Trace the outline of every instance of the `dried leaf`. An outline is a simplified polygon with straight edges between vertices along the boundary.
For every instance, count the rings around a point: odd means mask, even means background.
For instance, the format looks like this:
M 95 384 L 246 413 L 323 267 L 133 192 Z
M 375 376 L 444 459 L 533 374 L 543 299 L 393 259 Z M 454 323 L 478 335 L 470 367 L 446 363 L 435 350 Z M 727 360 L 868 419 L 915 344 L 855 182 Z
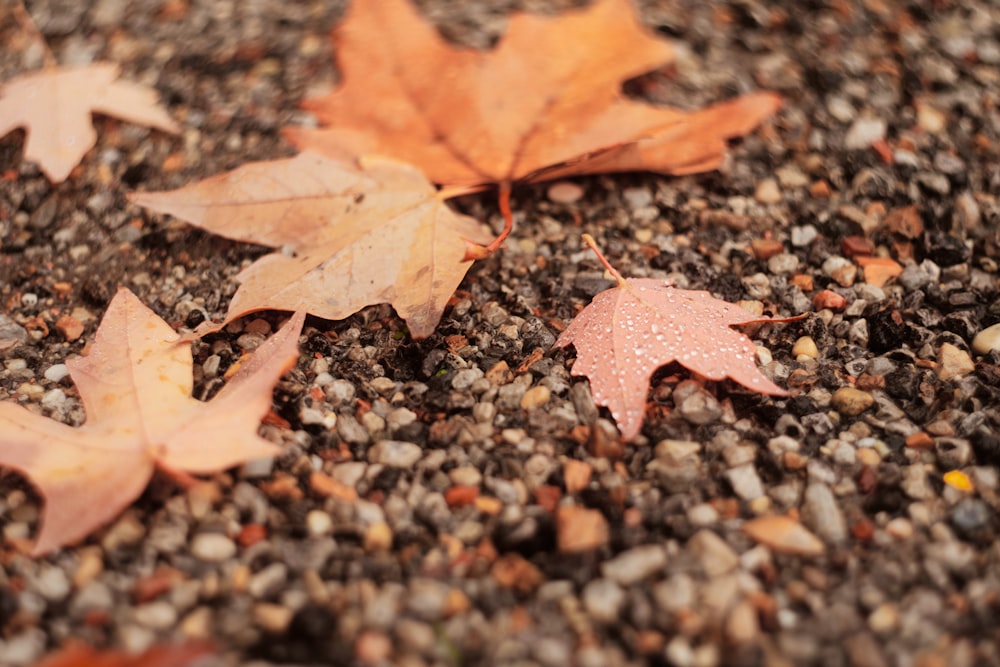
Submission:
M 479 222 L 455 213 L 444 204 L 444 194 L 437 192 L 416 168 L 386 160 L 369 159 L 359 168 L 308 152 L 289 159 L 253 163 L 172 192 L 131 193 L 131 201 L 159 212 L 170 214 L 206 230 L 237 240 L 285 249 L 262 258 L 237 277 L 241 284 L 229 307 L 226 322 L 252 311 L 267 309 L 302 310 L 327 319 L 342 319 L 370 304 L 391 303 L 416 338 L 432 334 L 448 300 L 472 264 L 464 261 L 466 241 L 488 238 Z
M 756 392 L 779 396 L 789 393 L 761 374 L 755 363 L 756 349 L 751 340 L 730 327 L 736 325 L 783 320 L 756 316 L 738 306 L 715 298 L 705 291 L 677 289 L 662 279 L 623 279 L 614 271 L 620 285 L 599 293 L 587 307 L 576 316 L 554 344 L 558 347 L 573 345 L 578 353 L 571 374 L 589 377 L 595 403 L 608 407 L 626 441 L 639 435 L 652 374 L 661 366 L 676 361 L 706 379 L 723 380 L 727 377 Z
M 193 473 L 213 473 L 254 458 L 276 455 L 281 450 L 256 434 L 260 419 L 271 407 L 271 388 L 298 355 L 297 340 L 305 315 L 299 313 L 241 364 L 240 370 L 212 400 L 206 403 L 191 398 L 193 361 L 189 345 L 177 344 L 178 335 L 130 292 L 122 288 L 110 304 L 87 356 L 66 361 L 70 375 L 77 387 L 87 415 L 86 423 L 77 428 L 46 418 L 13 403 L 0 403 L 0 465 L 12 467 L 30 478 L 46 499 L 35 556 L 77 541 L 118 514 L 142 492 L 156 468 Z
M 165 644 L 153 646 L 140 653 L 130 653 L 113 650 L 99 651 L 78 640 L 71 640 L 62 648 L 43 659 L 36 667 L 187 667 L 195 664 L 207 666 L 216 662 L 205 663 L 205 658 L 213 653 L 211 644 L 204 642 L 189 642 L 181 644 Z
M 90 116 L 95 113 L 113 116 L 132 123 L 149 126 L 171 133 L 180 133 L 180 128 L 158 104 L 156 91 L 146 86 L 118 80 L 119 67 L 112 63 L 95 63 L 81 67 L 56 67 L 20 76 L 0 86 L 0 138 L 19 127 L 26 128 L 25 159 L 37 162 L 52 182 L 60 182 L 66 179 L 73 168 L 96 143 L 96 135 Z
M 288 128 L 286 135 L 298 146 L 345 159 L 368 154 L 384 154 L 418 165 L 433 182 L 456 185 L 543 180 L 577 174 L 641 170 L 680 174 L 713 169 L 722 162 L 726 139 L 746 133 L 779 108 L 779 97 L 766 93 L 748 95 L 693 113 L 626 99 L 620 90 L 623 81 L 672 62 L 674 50 L 640 24 L 628 0 L 600 0 L 586 8 L 551 17 L 521 13 L 510 17 L 505 35 L 493 51 L 454 48 L 405 0 L 351 3 L 344 20 L 333 31 L 343 83 L 334 93 L 305 103 L 329 129 Z

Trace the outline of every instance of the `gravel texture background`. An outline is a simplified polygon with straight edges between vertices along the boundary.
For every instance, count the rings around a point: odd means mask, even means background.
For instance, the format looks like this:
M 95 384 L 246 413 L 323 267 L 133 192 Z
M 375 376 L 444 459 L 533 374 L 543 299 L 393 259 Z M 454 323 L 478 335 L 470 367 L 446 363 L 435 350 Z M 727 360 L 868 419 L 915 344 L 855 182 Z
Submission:
M 787 104 L 774 120 L 738 144 L 722 171 L 683 179 L 640 174 L 576 179 L 579 198 L 545 185 L 515 190 L 516 230 L 505 250 L 473 268 L 433 337 L 414 343 L 388 307 L 372 307 L 342 322 L 308 320 L 299 365 L 279 385 L 265 437 L 285 446 L 285 455 L 181 489 L 159 480 L 119 519 L 83 544 L 36 561 L 24 555 L 39 516 L 39 498 L 17 474 L 0 472 L 0 665 L 29 665 L 74 634 L 98 645 L 139 650 L 157 641 L 204 636 L 219 642 L 220 664 L 577 665 L 960 667 L 1000 663 L 1000 494 L 1000 315 L 997 274 L 1000 257 L 1000 8 L 987 1 L 643 2 L 645 23 L 679 44 L 676 64 L 625 87 L 652 100 L 693 108 L 752 89 L 778 90 Z M 180 329 L 224 313 L 236 273 L 266 250 L 226 241 L 127 204 L 129 190 L 173 188 L 242 164 L 292 154 L 277 130 L 305 118 L 297 103 L 337 81 L 327 33 L 342 11 L 340 3 L 212 0 L 43 0 L 27 5 L 60 63 L 114 60 L 127 78 L 154 85 L 185 133 L 179 138 L 99 118 L 99 144 L 66 182 L 54 187 L 22 158 L 23 132 L 0 138 L 0 397 L 73 424 L 84 416 L 62 362 L 83 349 L 120 283 Z M 698 385 L 676 366 L 657 376 L 642 439 L 626 446 L 569 370 L 572 351 L 549 351 L 559 331 L 595 293 L 612 285 L 578 237 L 590 232 L 625 276 L 664 277 L 784 316 L 807 313 L 805 320 L 756 330 L 765 372 L 797 393 L 786 400 L 752 395 L 729 383 Z M 282 314 L 265 312 L 196 343 L 196 397 L 212 396 L 230 364 L 281 324 Z M 420 5 L 451 40 L 478 48 L 489 47 L 518 3 L 425 1 Z M 42 50 L 19 29 L 0 0 L 0 81 L 41 66 Z M 772 521 L 752 537 L 743 528 L 756 517 L 790 514 L 820 540 L 811 547 Z M 857 265 L 865 254 L 895 258 L 904 272 L 884 285 Z M 500 227 L 493 197 L 460 200 L 461 209 Z M 549 11 L 568 3 L 538 1 L 522 7 Z

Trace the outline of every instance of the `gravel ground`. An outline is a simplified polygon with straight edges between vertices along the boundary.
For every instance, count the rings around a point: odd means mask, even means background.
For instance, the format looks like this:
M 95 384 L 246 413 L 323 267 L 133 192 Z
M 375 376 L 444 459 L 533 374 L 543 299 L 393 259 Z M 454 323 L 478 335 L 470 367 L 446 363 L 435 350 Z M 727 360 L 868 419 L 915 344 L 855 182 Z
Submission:
M 959 667 L 1000 663 L 1000 477 L 1000 313 L 997 274 L 1000 257 L 1000 8 L 987 0 L 883 0 L 775 3 L 682 0 L 644 3 L 645 22 L 680 45 L 677 64 L 627 87 L 654 100 L 692 108 L 751 89 L 776 89 L 788 102 L 774 121 L 736 145 L 721 172 L 682 178 L 635 175 L 576 179 L 582 196 L 569 205 L 543 185 L 514 191 L 517 229 L 504 251 L 474 266 L 434 336 L 414 343 L 388 307 L 372 307 L 340 323 L 309 319 L 299 365 L 279 385 L 266 437 L 287 447 L 284 455 L 182 489 L 156 481 L 134 506 L 86 543 L 37 561 L 24 555 L 39 516 L 39 499 L 23 478 L 0 472 L 0 664 L 27 666 L 74 634 L 95 644 L 139 650 L 157 641 L 206 636 L 219 642 L 221 664 L 572 665 Z M 41 0 L 28 6 L 61 63 L 115 60 L 129 78 L 154 85 L 186 132 L 178 138 L 99 118 L 99 144 L 67 182 L 54 187 L 22 158 L 23 133 L 0 138 L 0 396 L 72 424 L 84 417 L 62 361 L 84 348 L 118 284 L 127 285 L 166 320 L 184 328 L 223 314 L 238 271 L 266 251 L 206 235 L 126 203 L 129 190 L 174 188 L 243 163 L 291 154 L 277 130 L 303 118 L 298 102 L 337 81 L 326 34 L 342 12 L 339 3 L 212 0 Z M 573 352 L 549 350 L 559 331 L 608 281 L 578 236 L 590 232 L 624 275 L 662 277 L 803 321 L 755 331 L 768 374 L 797 393 L 779 401 L 750 394 L 729 383 L 698 385 L 680 368 L 666 368 L 653 388 L 642 438 L 623 446 L 610 419 L 593 405 L 586 384 L 568 375 Z M 282 315 L 266 312 L 196 343 L 196 396 L 212 396 L 230 364 L 279 325 Z M 456 42 L 484 48 L 501 32 L 512 1 L 461 3 L 425 0 L 422 7 Z M 0 81 L 41 65 L 42 53 L 14 24 L 0 3 Z M 857 266 L 865 255 L 893 257 L 905 270 L 885 284 Z M 500 228 L 493 199 L 461 200 L 460 207 Z M 811 545 L 785 523 L 753 519 L 790 514 L 821 541 Z M 533 11 L 565 3 L 524 2 Z

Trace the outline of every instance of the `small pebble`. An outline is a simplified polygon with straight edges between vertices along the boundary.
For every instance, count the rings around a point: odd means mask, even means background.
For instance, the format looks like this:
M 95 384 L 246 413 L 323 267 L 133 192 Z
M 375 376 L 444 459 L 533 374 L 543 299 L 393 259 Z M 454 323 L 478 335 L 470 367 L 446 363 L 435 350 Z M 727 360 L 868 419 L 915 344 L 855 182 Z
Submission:
M 563 553 L 573 553 L 593 550 L 607 544 L 610 538 L 610 531 L 607 521 L 601 512 L 597 510 L 583 508 L 575 505 L 562 505 L 556 509 L 556 530 L 558 550 Z
M 177 621 L 177 612 L 172 604 L 164 600 L 159 600 L 140 605 L 136 607 L 132 610 L 132 619 L 137 623 L 147 628 L 154 630 L 166 630 L 174 626 Z
M 926 102 L 921 101 L 917 101 L 915 105 L 917 112 L 917 123 L 920 128 L 929 133 L 934 134 L 940 133 L 945 129 L 947 122 L 946 115 Z
M 974 352 L 981 355 L 1000 350 L 1000 322 L 981 330 L 973 339 L 971 347 Z
M 419 445 L 410 442 L 387 440 L 381 440 L 371 447 L 368 452 L 368 461 L 398 468 L 412 468 L 423 456 L 423 451 Z
M 812 225 L 793 226 L 790 231 L 790 241 L 792 246 L 798 248 L 806 247 L 816 240 L 819 234 L 817 228 Z
M 583 461 L 579 461 L 574 459 L 567 459 L 563 466 L 563 476 L 566 488 L 567 494 L 575 494 L 589 486 L 593 472 L 591 465 Z
M 952 511 L 951 516 L 952 523 L 958 530 L 968 534 L 972 534 L 985 529 L 989 526 L 995 513 L 988 505 L 978 498 L 966 498 L 959 502 Z
M 847 302 L 846 298 L 839 294 L 830 290 L 822 290 L 815 295 L 812 300 L 813 305 L 816 310 L 828 309 L 837 312 L 842 311 L 847 307 Z
M 16 667 L 31 665 L 39 661 L 46 649 L 47 637 L 45 630 L 39 627 L 28 627 L 16 633 L 12 633 L 10 637 L 0 637 L 0 654 L 7 663 Z
M 871 393 L 867 392 L 851 387 L 842 387 L 835 392 L 831 398 L 831 406 L 841 414 L 847 416 L 855 416 L 859 415 L 871 407 L 874 403 L 874 398 Z
M 849 150 L 858 150 L 866 148 L 878 141 L 884 139 L 887 131 L 887 124 L 885 120 L 877 118 L 867 118 L 863 117 L 857 119 L 848 130 L 845 139 L 845 147 Z
M 583 197 L 584 191 L 582 187 L 574 182 L 564 181 L 559 181 L 549 186 L 547 192 L 547 196 L 549 200 L 555 203 L 567 205 L 575 203 Z
M 543 385 L 537 385 L 527 390 L 521 398 L 520 407 L 526 410 L 536 409 L 541 407 L 548 403 L 551 395 L 550 389 Z
M 28 334 L 26 329 L 15 321 L 8 315 L 4 314 L 0 314 L 0 344 L 7 341 L 14 342 L 26 342 L 28 339 Z
M 619 616 L 625 604 L 626 594 L 618 584 L 608 579 L 600 578 L 588 582 L 584 587 L 582 593 L 582 599 L 584 607 L 591 618 L 601 623 L 608 624 L 617 624 L 620 620 Z
M 369 629 L 362 632 L 355 642 L 355 656 L 361 664 L 382 664 L 391 659 L 393 648 L 391 638 L 383 632 Z
M 633 211 L 649 206 L 652 202 L 652 195 L 647 187 L 631 187 L 625 189 L 622 193 L 623 197 Z
M 764 492 L 763 484 L 755 468 L 752 464 L 745 464 L 728 469 L 724 474 L 737 496 L 744 500 L 750 501 L 763 496 Z
M 774 204 L 780 202 L 782 198 L 782 194 L 780 188 L 776 179 L 772 178 L 765 178 L 758 183 L 753 197 L 759 202 L 763 204 Z
M 781 187 L 788 188 L 804 188 L 810 184 L 810 179 L 799 167 L 794 164 L 785 164 L 775 170 L 775 174 Z
M 51 366 L 45 370 L 44 375 L 45 378 L 53 382 L 59 382 L 69 375 L 66 364 L 59 363 Z
M 757 641 L 761 634 L 757 611 L 748 601 L 742 601 L 732 608 L 727 618 L 725 626 L 725 633 L 728 640 L 735 644 L 749 644 Z
M 718 400 L 698 383 L 693 381 L 683 381 L 675 388 L 674 399 L 678 414 L 691 424 L 702 425 L 713 423 L 722 416 L 722 409 Z
M 889 521 L 886 525 L 886 532 L 894 538 L 900 540 L 905 540 L 910 539 L 913 535 L 913 527 L 911 522 L 905 518 L 897 517 Z
M 251 616 L 255 625 L 270 634 L 280 634 L 286 631 L 293 617 L 294 611 L 289 608 L 279 604 L 267 603 L 255 603 L 251 611 Z
M 388 549 L 392 546 L 393 538 L 393 532 L 391 527 L 384 521 L 378 521 L 369 526 L 365 532 L 363 542 L 365 550 L 369 552 L 383 551 Z
M 847 537 L 847 530 L 846 521 L 836 499 L 828 486 L 824 484 L 815 483 L 809 485 L 804 493 L 803 514 L 803 520 L 821 539 L 831 544 L 839 544 L 845 542 Z
M 823 554 L 825 550 L 823 543 L 814 535 L 792 518 L 785 516 L 765 516 L 745 522 L 742 528 L 750 537 L 776 552 L 804 556 L 818 556 Z
M 951 343 L 943 343 L 939 351 L 934 371 L 940 380 L 946 381 L 967 375 L 975 370 L 975 365 L 969 354 Z
M 624 552 L 612 559 L 604 562 L 601 567 L 602 575 L 623 585 L 629 586 L 656 575 L 667 566 L 667 555 L 663 546 L 654 544 L 637 547 Z
M 855 107 L 846 99 L 839 95 L 834 95 L 827 98 L 826 108 L 832 117 L 842 123 L 846 123 L 854 119 L 857 113 Z
M 794 344 L 791 351 L 792 355 L 797 358 L 803 357 L 809 359 L 813 359 L 817 358 L 819 354 L 817 346 L 814 340 L 808 336 L 802 336 Z
M 699 564 L 707 576 L 713 579 L 735 570 L 739 564 L 739 557 L 733 549 L 721 538 L 711 530 L 704 529 L 697 532 L 688 542 L 686 549 L 692 556 L 695 562 Z
M 877 634 L 886 634 L 895 631 L 899 622 L 899 613 L 896 605 L 890 602 L 886 602 L 875 608 L 868 617 L 868 625 L 871 630 Z
M 769 272 L 776 275 L 792 273 L 798 269 L 800 262 L 799 258 L 794 254 L 782 252 L 771 257 L 767 264 Z
M 257 599 L 267 598 L 276 594 L 284 589 L 288 575 L 288 567 L 283 563 L 272 563 L 253 575 L 248 582 L 247 590 L 251 596 Z
M 71 342 L 76 341 L 83 333 L 85 329 L 85 325 L 77 319 L 69 315 L 63 315 L 55 322 L 55 328 L 62 333 L 66 341 Z
M 69 577 L 62 568 L 49 566 L 43 569 L 35 582 L 35 587 L 38 593 L 42 595 L 45 599 L 51 602 L 59 602 L 65 599 L 71 591 L 71 585 Z
M 927 482 L 927 473 L 922 464 L 915 464 L 906 467 L 903 472 L 903 477 L 900 483 L 900 487 L 906 495 L 915 500 L 922 500 L 930 498 L 933 494 Z
M 195 535 L 191 543 L 191 553 L 200 560 L 212 563 L 218 563 L 228 560 L 236 554 L 237 548 L 235 543 L 225 535 L 217 533 L 202 533 Z
M 405 605 L 411 614 L 422 620 L 429 622 L 435 622 L 442 618 L 449 597 L 450 587 L 446 583 L 426 577 L 412 577 L 409 582 Z

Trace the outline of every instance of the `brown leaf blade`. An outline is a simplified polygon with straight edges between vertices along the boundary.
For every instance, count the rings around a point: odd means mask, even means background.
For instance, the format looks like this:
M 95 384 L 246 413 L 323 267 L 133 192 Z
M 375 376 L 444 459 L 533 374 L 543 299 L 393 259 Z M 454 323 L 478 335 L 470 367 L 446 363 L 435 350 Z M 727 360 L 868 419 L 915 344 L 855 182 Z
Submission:
M 148 87 L 118 80 L 119 67 L 111 63 L 95 63 L 81 67 L 58 67 L 23 75 L 0 85 L 0 137 L 21 126 L 27 130 L 24 158 L 37 162 L 51 181 L 57 183 L 66 179 L 71 171 L 96 143 L 96 134 L 91 119 L 92 112 L 108 115 L 137 124 L 153 127 L 169 133 L 180 133 L 180 128 L 158 104 L 156 91 Z
M 675 361 L 704 377 L 713 380 L 731 379 L 753 391 L 778 396 L 788 395 L 786 391 L 762 374 L 755 364 L 755 346 L 745 335 L 730 326 L 775 320 L 755 316 L 739 307 L 714 298 L 708 292 L 673 288 L 664 281 L 653 279 L 629 279 L 621 285 L 601 292 L 566 328 L 555 343 L 558 348 L 573 344 L 578 354 L 571 374 L 589 377 L 595 402 L 609 408 L 625 440 L 633 440 L 640 433 L 651 377 L 659 367 Z
M 77 541 L 110 520 L 142 493 L 156 466 L 201 474 L 218 471 L 244 461 L 277 453 L 279 448 L 256 435 L 260 417 L 269 410 L 273 385 L 298 354 L 297 339 L 305 315 L 300 313 L 249 358 L 244 374 L 238 374 L 230 389 L 206 404 L 190 397 L 192 362 L 189 345 L 177 344 L 177 334 L 128 291 L 121 289 L 110 304 L 88 356 L 66 362 L 87 413 L 87 422 L 75 429 L 10 403 L 0 403 L 0 465 L 18 470 L 32 481 L 46 500 L 34 553 L 39 555 Z
M 352 3 L 334 35 L 343 84 L 329 95 L 305 103 L 329 127 L 321 129 L 287 128 L 286 135 L 295 145 L 344 160 L 367 154 L 388 155 L 420 166 L 433 182 L 458 185 L 547 179 L 587 173 L 642 170 L 677 173 L 711 169 L 721 164 L 727 139 L 750 130 L 777 109 L 777 96 L 762 94 L 691 113 L 624 99 L 620 86 L 626 80 L 672 61 L 673 48 L 644 28 L 628 0 L 603 0 L 553 17 L 519 13 L 511 16 L 505 33 L 494 50 L 482 51 L 452 47 L 406 0 Z
M 36 667 L 185 667 L 196 664 L 203 664 L 203 660 L 214 652 L 213 646 L 207 642 L 191 642 L 155 645 L 139 653 L 131 653 L 113 650 L 97 650 L 78 640 L 70 640 L 65 646 L 45 657 Z
M 447 302 L 472 264 L 464 260 L 466 240 L 485 241 L 488 237 L 481 225 L 471 218 L 453 213 L 418 169 L 392 161 L 369 159 L 358 167 L 308 152 L 292 158 L 250 164 L 172 192 L 130 194 L 130 200 L 157 212 L 168 213 L 211 232 L 237 240 L 282 247 L 286 250 L 263 257 L 238 276 L 240 287 L 231 302 L 225 321 L 262 309 L 301 310 L 326 319 L 340 320 L 369 305 L 391 303 L 416 338 L 429 336 L 440 319 Z
M 12 468 L 28 477 L 47 501 L 42 513 L 41 526 L 33 551 L 34 555 L 41 555 L 82 539 L 97 527 L 110 521 L 141 494 L 153 473 L 154 464 L 146 454 L 110 445 L 103 434 L 73 428 L 35 414 L 20 406 L 5 402 L 0 405 L 0 465 Z

